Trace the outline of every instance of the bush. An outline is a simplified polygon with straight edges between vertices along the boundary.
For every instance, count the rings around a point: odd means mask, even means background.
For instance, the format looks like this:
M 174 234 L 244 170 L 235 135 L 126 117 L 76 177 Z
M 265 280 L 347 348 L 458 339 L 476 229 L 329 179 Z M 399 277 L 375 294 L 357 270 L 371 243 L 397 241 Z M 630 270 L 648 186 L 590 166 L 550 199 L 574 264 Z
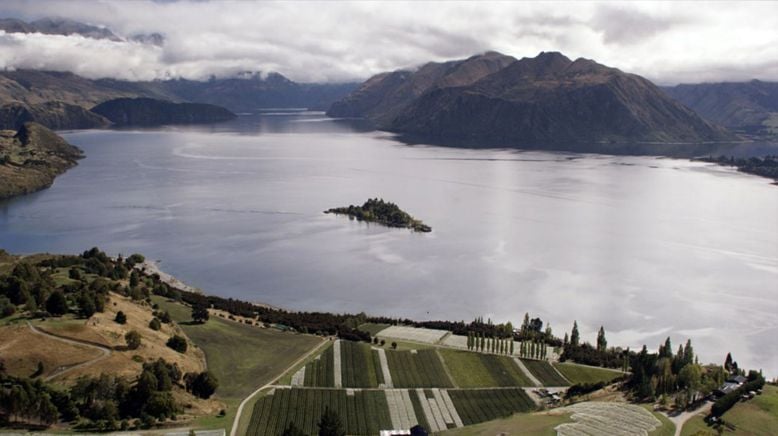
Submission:
M 155 331 L 159 331 L 161 328 L 161 323 L 159 319 L 155 317 L 153 317 L 149 324 L 149 328 Z
M 115 322 L 116 322 L 123 325 L 126 324 L 127 320 L 126 316 L 122 311 L 118 311 L 115 317 Z
M 186 353 L 188 346 L 186 339 L 178 335 L 173 335 L 175 336 L 170 337 L 166 344 L 170 348 L 181 353 Z
M 185 379 L 186 389 L 194 395 L 200 398 L 207 399 L 215 392 L 219 385 L 218 380 L 212 372 L 206 371 L 198 374 L 192 373 L 186 374 Z
M 141 344 L 141 336 L 136 330 L 132 330 L 125 335 L 125 340 L 127 344 L 128 349 L 133 350 L 138 349 Z

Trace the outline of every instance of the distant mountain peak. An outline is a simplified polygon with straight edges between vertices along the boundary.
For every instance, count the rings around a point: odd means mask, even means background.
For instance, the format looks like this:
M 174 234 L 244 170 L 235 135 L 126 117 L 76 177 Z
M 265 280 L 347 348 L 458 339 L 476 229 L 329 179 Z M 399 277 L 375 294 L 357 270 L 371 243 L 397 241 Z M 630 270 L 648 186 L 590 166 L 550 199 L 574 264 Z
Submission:
M 121 41 L 122 39 L 117 36 L 104 26 L 97 26 L 63 18 L 48 18 L 48 17 L 29 22 L 13 18 L 8 18 L 0 19 L 0 30 L 4 30 L 8 33 L 38 33 L 52 35 L 61 35 L 66 36 L 75 34 L 89 38 L 100 39 L 106 39 L 114 41 Z

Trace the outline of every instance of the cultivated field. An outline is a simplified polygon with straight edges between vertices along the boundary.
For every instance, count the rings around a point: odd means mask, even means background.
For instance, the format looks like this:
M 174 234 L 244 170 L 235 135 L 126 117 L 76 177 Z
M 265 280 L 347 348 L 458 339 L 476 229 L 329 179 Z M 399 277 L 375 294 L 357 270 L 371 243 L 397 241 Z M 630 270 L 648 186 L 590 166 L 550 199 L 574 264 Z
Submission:
M 327 406 L 332 409 L 341 417 L 347 435 L 377 435 L 381 429 L 389 429 L 393 426 L 385 393 L 381 391 L 354 391 L 349 393 L 344 389 L 277 389 L 271 394 L 264 396 L 256 402 L 248 429 L 247 435 L 280 435 L 291 421 L 306 434 L 318 434 L 317 422 Z
M 384 383 L 384 379 L 379 360 L 379 356 L 377 351 L 372 349 L 368 344 L 349 341 L 338 341 L 341 345 L 342 377 L 342 381 L 343 387 L 358 388 L 367 388 L 376 387 Z
M 449 378 L 437 352 L 433 349 L 428 350 L 408 351 L 387 351 L 386 353 L 388 364 L 392 377 L 394 387 L 406 388 L 449 387 L 454 387 Z
M 567 379 L 574 384 L 589 383 L 591 384 L 601 382 L 608 383 L 624 374 L 620 371 L 610 369 L 600 368 L 570 363 L 555 363 L 553 366 Z
M 572 413 L 571 417 L 574 422 L 558 425 L 556 429 L 559 436 L 576 436 L 584 434 L 594 436 L 637 436 L 641 435 L 647 436 L 650 432 L 663 425 L 660 421 L 648 411 L 642 407 L 629 404 L 612 402 L 584 402 L 554 410 L 554 413 Z
M 441 349 L 439 351 L 444 360 L 446 366 L 449 370 L 457 387 L 465 388 L 474 387 L 521 387 L 533 385 L 510 357 L 455 350 Z
M 543 386 L 550 386 L 557 387 L 570 385 L 570 383 L 561 376 L 548 361 L 542 361 L 522 359 L 521 361 L 530 372 L 540 381 Z
M 326 350 L 318 357 L 307 364 L 304 369 L 304 386 L 315 387 L 334 387 L 334 375 L 333 360 L 334 347 L 331 347 Z
M 513 389 L 489 389 L 467 390 L 449 390 L 448 392 L 465 426 L 495 419 L 507 417 L 515 413 L 532 411 L 536 406 L 523 389 L 519 388 Z
M 409 341 L 424 343 L 434 344 L 441 340 L 448 332 L 444 330 L 431 329 L 402 326 L 391 326 L 377 333 L 378 337 L 391 339 L 391 338 Z

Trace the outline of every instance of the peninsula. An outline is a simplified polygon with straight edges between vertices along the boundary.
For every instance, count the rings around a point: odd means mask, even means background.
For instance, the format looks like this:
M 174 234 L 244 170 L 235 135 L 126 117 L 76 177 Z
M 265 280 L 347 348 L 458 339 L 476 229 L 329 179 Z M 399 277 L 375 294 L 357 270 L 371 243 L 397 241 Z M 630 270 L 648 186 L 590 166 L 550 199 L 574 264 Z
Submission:
M 356 218 L 358 221 L 375 222 L 389 227 L 408 228 L 418 232 L 431 232 L 431 227 L 414 218 L 406 212 L 400 209 L 396 204 L 376 198 L 377 199 L 369 199 L 361 206 L 357 206 L 351 205 L 347 207 L 333 208 L 324 212 L 342 215 L 347 215 L 352 219 Z
M 0 199 L 5 199 L 18 195 L 31 193 L 49 187 L 56 177 L 75 165 L 77 160 L 83 156 L 82 151 L 69 143 L 52 131 L 38 123 L 27 122 L 18 131 L 8 130 L 0 130 Z

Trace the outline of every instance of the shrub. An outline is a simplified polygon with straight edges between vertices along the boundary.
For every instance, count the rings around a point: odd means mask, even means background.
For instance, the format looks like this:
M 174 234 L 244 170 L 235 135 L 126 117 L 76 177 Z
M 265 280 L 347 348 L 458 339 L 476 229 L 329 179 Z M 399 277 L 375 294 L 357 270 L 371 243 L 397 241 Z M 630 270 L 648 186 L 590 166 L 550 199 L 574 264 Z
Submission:
M 123 325 L 126 324 L 127 320 L 126 316 L 122 311 L 118 311 L 115 317 L 115 322 L 116 322 Z
M 149 328 L 155 331 L 159 331 L 161 328 L 161 323 L 159 319 L 155 317 L 153 318 L 152 318 L 149 324 Z
M 132 330 L 125 335 L 125 340 L 127 344 L 128 349 L 133 350 L 138 349 L 141 344 L 141 336 L 136 330 Z
M 170 348 L 181 353 L 186 353 L 188 346 L 186 339 L 178 335 L 173 335 L 175 336 L 170 337 L 166 345 Z

